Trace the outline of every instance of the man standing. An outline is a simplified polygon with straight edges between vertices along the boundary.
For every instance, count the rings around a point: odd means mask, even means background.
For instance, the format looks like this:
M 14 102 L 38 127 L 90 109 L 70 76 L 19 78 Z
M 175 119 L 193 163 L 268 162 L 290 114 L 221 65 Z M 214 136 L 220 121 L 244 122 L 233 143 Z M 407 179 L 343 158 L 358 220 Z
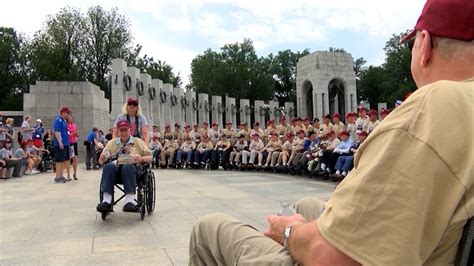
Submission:
M 85 142 L 86 150 L 86 162 L 85 162 L 87 170 L 91 170 L 91 164 L 94 169 L 98 169 L 98 164 L 96 148 L 97 147 L 99 146 L 98 135 L 98 128 L 94 127 L 91 132 L 87 135 Z
M 196 265 L 221 263 L 225 265 L 246 264 L 262 265 L 271 263 L 290 265 L 296 263 L 307 265 L 453 265 L 465 222 L 474 215 L 473 161 L 474 153 L 474 133 L 472 125 L 474 118 L 474 0 L 428 0 L 416 25 L 414 31 L 402 40 L 413 43 L 411 67 L 413 77 L 419 89 L 415 92 L 377 127 L 357 151 L 354 168 L 338 186 L 327 203 L 311 198 L 300 201 L 295 208 L 298 214 L 287 217 L 271 215 L 268 219 L 270 228 L 263 234 L 229 216 L 222 214 L 210 215 L 200 219 L 193 228 L 190 245 L 190 265 Z M 469 122 L 467 127 L 458 126 Z
M 25 140 L 32 139 L 32 135 L 35 130 L 32 126 L 31 128 L 31 116 L 29 115 L 25 115 L 24 117 L 24 121 L 22 122 L 20 131 L 22 140 Z
M 67 129 L 67 124 L 66 119 L 71 112 L 68 107 L 62 107 L 60 110 L 60 114 L 56 117 L 53 123 L 53 142 L 54 150 L 56 158 L 56 173 L 54 181 L 63 183 L 67 181 L 63 175 L 63 171 L 65 166 L 65 162 L 70 160 L 69 147 L 69 137 Z M 26 117 L 24 121 L 27 121 Z

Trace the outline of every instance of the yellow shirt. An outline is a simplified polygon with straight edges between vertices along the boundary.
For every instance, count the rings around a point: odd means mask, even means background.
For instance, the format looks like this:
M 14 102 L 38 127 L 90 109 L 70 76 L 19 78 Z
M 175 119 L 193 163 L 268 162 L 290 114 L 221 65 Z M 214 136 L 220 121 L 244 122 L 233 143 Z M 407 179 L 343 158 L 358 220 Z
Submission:
M 108 151 L 111 155 L 115 154 L 119 154 L 118 165 L 130 163 L 131 157 L 134 155 L 147 156 L 152 154 L 151 150 L 147 146 L 144 141 L 139 138 L 134 137 L 130 137 L 127 143 L 122 143 L 120 138 L 116 138 L 109 141 L 104 149 L 104 152 Z
M 321 235 L 334 246 L 363 265 L 444 265 L 453 264 L 465 221 L 474 214 L 473 166 L 474 140 L 473 124 L 474 118 L 474 78 L 463 82 L 441 81 L 422 87 L 414 93 L 376 128 L 360 147 L 355 157 L 353 170 L 336 189 L 317 222 Z

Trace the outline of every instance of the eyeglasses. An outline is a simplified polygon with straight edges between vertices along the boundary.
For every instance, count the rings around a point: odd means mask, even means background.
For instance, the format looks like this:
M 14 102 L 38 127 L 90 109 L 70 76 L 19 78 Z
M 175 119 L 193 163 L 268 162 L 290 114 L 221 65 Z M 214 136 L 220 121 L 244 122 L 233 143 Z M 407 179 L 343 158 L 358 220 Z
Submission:
M 411 52 L 414 46 L 415 40 L 417 35 L 415 34 L 412 38 L 406 41 L 407 45 L 407 46 L 410 51 Z M 433 48 L 434 48 L 434 45 L 433 40 L 434 36 L 430 33 L 430 47 Z

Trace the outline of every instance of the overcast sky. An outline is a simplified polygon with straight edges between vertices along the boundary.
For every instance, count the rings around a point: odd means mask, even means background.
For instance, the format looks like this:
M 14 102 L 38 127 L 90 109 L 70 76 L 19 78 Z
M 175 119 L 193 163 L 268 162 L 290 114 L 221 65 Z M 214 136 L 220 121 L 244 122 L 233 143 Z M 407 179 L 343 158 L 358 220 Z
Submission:
M 22 33 L 32 36 L 34 32 L 40 29 L 48 14 L 54 14 L 66 5 L 79 8 L 85 13 L 89 6 L 100 5 L 106 9 L 115 7 L 131 21 L 134 41 L 143 45 L 143 52 L 153 57 L 168 62 L 183 77 L 184 85 L 188 83 L 190 71 L 190 64 L 193 58 L 208 48 L 216 50 L 228 43 L 241 41 L 245 38 L 251 38 L 260 57 L 286 49 L 297 51 L 308 47 L 311 51 L 326 50 L 330 47 L 342 48 L 351 53 L 354 58 L 363 57 L 372 65 L 380 65 L 384 60 L 383 47 L 392 34 L 413 28 L 426 0 L 369 1 L 365 0 L 322 0 L 302 1 L 296 0 L 278 1 L 240 0 L 236 1 L 220 0 L 170 0 L 166 1 L 154 0 L 106 0 L 102 1 L 86 0 L 57 0 L 39 1 L 11 0 L 3 1 L 0 13 L 0 25 L 14 28 Z

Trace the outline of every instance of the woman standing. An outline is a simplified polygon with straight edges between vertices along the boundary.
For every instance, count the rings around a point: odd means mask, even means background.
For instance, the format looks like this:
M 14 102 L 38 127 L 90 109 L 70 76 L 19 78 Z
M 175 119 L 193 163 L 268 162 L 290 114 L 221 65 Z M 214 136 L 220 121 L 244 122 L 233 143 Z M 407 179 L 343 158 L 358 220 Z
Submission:
M 73 170 L 73 176 L 74 180 L 78 180 L 77 175 L 77 164 L 78 148 L 77 139 L 79 136 L 78 132 L 77 127 L 73 119 L 72 114 L 69 114 L 67 118 L 66 119 L 67 125 L 67 129 L 69 134 L 70 146 L 70 161 L 72 162 Z
M 123 121 L 123 120 L 128 121 L 131 127 L 131 136 L 140 138 L 146 143 L 148 143 L 149 134 L 148 133 L 148 122 L 145 116 L 141 114 L 141 109 L 138 102 L 138 99 L 134 98 L 128 98 L 127 103 L 123 107 L 122 114 L 119 114 L 116 119 L 114 125 L 114 138 L 118 136 L 117 127 L 118 122 Z
M 5 122 L 5 129 L 7 129 L 6 136 L 6 140 L 10 140 L 12 145 L 11 147 L 13 150 L 14 146 L 14 142 L 15 136 L 13 127 L 14 119 L 12 118 L 7 118 Z

